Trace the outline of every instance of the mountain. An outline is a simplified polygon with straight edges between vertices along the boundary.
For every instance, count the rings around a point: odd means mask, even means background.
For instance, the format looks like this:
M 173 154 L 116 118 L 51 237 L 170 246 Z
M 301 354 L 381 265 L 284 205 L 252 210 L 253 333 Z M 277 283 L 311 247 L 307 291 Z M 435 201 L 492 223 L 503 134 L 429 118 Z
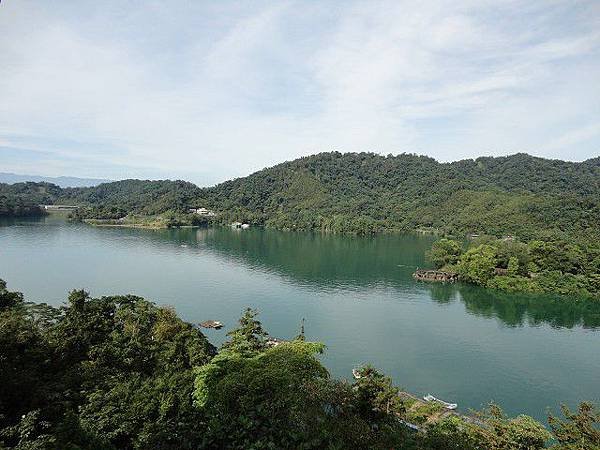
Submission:
M 418 229 L 458 235 L 468 233 L 503 235 L 516 235 L 526 240 L 545 235 L 558 235 L 575 239 L 592 239 L 600 236 L 600 157 L 579 163 L 533 157 L 523 153 L 502 157 L 484 157 L 442 164 L 429 157 L 410 154 L 384 156 L 371 153 L 345 153 L 331 152 L 309 156 L 261 170 L 246 177 L 231 180 L 209 188 L 201 188 L 183 181 L 124 180 L 91 187 L 58 189 L 52 192 L 52 202 L 82 205 L 78 215 L 83 218 L 119 218 L 128 214 L 151 215 L 169 213 L 184 215 L 190 207 L 207 207 L 219 213 L 218 220 L 224 223 L 238 220 L 280 229 L 303 230 L 318 230 L 364 234 L 387 231 L 408 231 Z
M 0 172 L 0 183 L 4 183 L 11 184 L 23 182 L 42 182 L 51 183 L 63 188 L 70 187 L 85 187 L 96 186 L 102 183 L 109 182 L 111 181 L 106 179 L 83 178 L 63 176 L 57 177 L 51 177 L 32 175 L 26 175 Z
M 128 214 L 155 215 L 170 211 L 183 213 L 187 211 L 189 207 L 195 203 L 202 190 L 192 183 L 183 181 L 159 180 L 123 180 L 114 182 L 101 184 L 95 187 L 87 188 L 71 188 L 63 189 L 56 201 L 64 203 L 83 205 L 92 208 L 86 214 L 95 218 L 119 218 Z
M 388 157 L 370 153 L 342 153 L 333 152 L 309 156 L 259 171 L 249 176 L 226 182 L 203 191 L 202 196 L 207 206 L 221 212 L 228 219 L 246 220 L 282 229 L 313 229 L 367 233 L 390 230 L 412 230 L 419 228 L 450 233 L 487 233 L 496 235 L 515 234 L 527 239 L 547 232 L 578 236 L 597 233 L 600 228 L 600 166 L 598 158 L 579 163 L 545 159 L 523 154 L 500 157 L 485 157 L 448 163 L 440 163 L 429 157 L 406 154 Z

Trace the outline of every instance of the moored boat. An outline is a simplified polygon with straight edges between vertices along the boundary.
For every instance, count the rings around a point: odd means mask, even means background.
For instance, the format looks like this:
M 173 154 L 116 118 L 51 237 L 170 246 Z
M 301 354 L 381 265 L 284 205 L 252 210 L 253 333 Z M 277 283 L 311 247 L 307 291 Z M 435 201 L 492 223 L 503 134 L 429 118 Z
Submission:
M 205 328 L 219 329 L 223 327 L 223 324 L 219 321 L 209 320 L 200 323 L 199 326 Z
M 435 402 L 439 403 L 447 409 L 452 410 L 456 409 L 458 405 L 455 403 L 449 403 L 439 399 L 430 394 L 427 395 L 423 397 L 423 399 L 428 402 Z

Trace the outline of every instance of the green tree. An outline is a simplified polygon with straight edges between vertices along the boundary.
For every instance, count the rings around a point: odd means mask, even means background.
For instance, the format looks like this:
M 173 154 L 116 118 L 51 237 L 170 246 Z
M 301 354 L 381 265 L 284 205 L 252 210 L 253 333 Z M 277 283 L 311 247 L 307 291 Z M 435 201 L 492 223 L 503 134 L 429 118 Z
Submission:
M 359 410 L 363 416 L 367 418 L 370 422 L 375 423 L 379 420 L 390 417 L 394 418 L 396 414 L 404 414 L 404 407 L 399 396 L 399 389 L 393 385 L 391 379 L 370 365 L 366 365 L 358 370 L 360 377 L 354 383 Z
M 98 436 L 102 436 L 117 448 L 132 449 L 158 448 L 163 449 L 195 449 L 203 431 L 201 413 L 193 406 L 192 395 L 195 375 L 194 368 L 208 362 L 214 353 L 214 349 L 200 331 L 179 319 L 172 309 L 158 307 L 138 297 L 126 296 L 102 298 L 99 302 L 114 306 L 114 313 L 109 315 L 110 331 L 101 341 L 94 340 L 78 367 L 83 377 L 82 384 L 87 387 L 86 398 L 80 408 L 80 415 L 83 427 Z M 90 306 L 99 301 L 94 299 L 87 302 Z
M 14 292 L 8 291 L 6 282 L 0 278 L 0 310 L 12 308 L 18 305 L 23 303 L 23 297 L 22 293 L 18 292 Z
M 420 437 L 419 448 L 429 450 L 478 450 L 486 447 L 482 445 L 481 438 L 476 435 L 473 431 L 473 426 L 456 416 L 450 416 L 427 426 L 426 432 Z
M 239 320 L 239 326 L 235 329 L 226 334 L 230 339 L 223 344 L 223 349 L 246 356 L 252 356 L 266 349 L 268 333 L 264 330 L 260 321 L 256 319 L 258 312 L 248 307 Z
M 513 276 L 514 276 L 518 275 L 519 269 L 519 261 L 517 257 L 514 256 L 509 258 L 507 270 L 508 270 L 508 275 Z
M 489 408 L 481 413 L 480 418 L 484 425 L 477 427 L 472 427 L 471 430 L 477 440 L 488 450 L 536 450 L 545 448 L 545 444 L 552 436 L 543 425 L 526 415 L 520 415 L 514 418 L 510 418 L 506 417 L 501 409 L 496 405 L 492 404 Z
M 201 412 L 193 405 L 194 367 L 207 363 L 214 354 L 214 349 L 198 329 L 180 320 L 172 309 L 157 307 L 139 297 L 123 296 L 92 298 L 84 291 L 71 291 L 66 307 L 56 310 L 44 305 L 31 305 L 12 301 L 13 307 L 0 308 L 0 445 L 26 449 L 112 449 L 177 449 L 196 448 L 203 432 Z M 5 298 L 22 299 L 22 294 L 1 292 Z
M 496 257 L 496 251 L 493 246 L 486 244 L 481 245 L 470 249 L 462 255 L 457 266 L 459 274 L 467 281 L 482 285 L 485 285 L 493 276 L 497 262 Z
M 572 412 L 569 408 L 564 405 L 560 406 L 565 420 L 549 415 L 548 421 L 558 444 L 552 447 L 558 450 L 587 450 L 600 449 L 600 412 L 590 403 L 584 402 L 580 404 L 576 413 Z
M 462 253 L 462 249 L 460 245 L 457 241 L 449 239 L 441 239 L 433 243 L 431 250 L 427 252 L 426 256 L 435 266 L 437 268 L 441 268 L 450 265 L 455 265 L 459 260 L 460 256 Z
M 196 403 L 204 413 L 208 421 L 203 446 L 211 448 L 297 448 L 307 442 L 319 441 L 318 430 L 310 428 L 312 414 L 324 415 L 307 395 L 305 390 L 308 383 L 328 378 L 328 373 L 312 353 L 321 347 L 295 340 L 293 343 L 284 343 L 253 356 L 243 355 L 230 351 L 221 352 L 211 363 L 197 369 L 196 384 L 194 396 Z
M 497 250 L 497 263 L 498 267 L 507 268 L 511 259 L 514 258 L 517 260 L 518 274 L 523 275 L 527 274 L 526 268 L 530 260 L 528 249 L 528 247 L 525 243 L 512 239 L 502 239 L 490 242 Z

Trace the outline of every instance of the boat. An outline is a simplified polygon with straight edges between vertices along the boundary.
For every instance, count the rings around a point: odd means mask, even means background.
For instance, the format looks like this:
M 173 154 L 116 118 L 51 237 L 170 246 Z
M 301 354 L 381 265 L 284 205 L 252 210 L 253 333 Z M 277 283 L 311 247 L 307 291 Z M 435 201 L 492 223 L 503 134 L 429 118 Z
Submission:
M 427 395 L 423 397 L 423 399 L 428 402 L 436 402 L 441 404 L 442 405 L 447 409 L 452 410 L 456 409 L 458 405 L 455 403 L 449 403 L 439 399 L 430 394 Z
M 352 374 L 355 379 L 359 379 L 363 376 L 360 373 L 360 369 L 358 368 L 353 368 L 352 370 Z
M 223 327 L 223 325 L 220 321 L 208 320 L 209 321 L 202 322 L 198 325 L 201 327 L 206 328 L 219 329 Z

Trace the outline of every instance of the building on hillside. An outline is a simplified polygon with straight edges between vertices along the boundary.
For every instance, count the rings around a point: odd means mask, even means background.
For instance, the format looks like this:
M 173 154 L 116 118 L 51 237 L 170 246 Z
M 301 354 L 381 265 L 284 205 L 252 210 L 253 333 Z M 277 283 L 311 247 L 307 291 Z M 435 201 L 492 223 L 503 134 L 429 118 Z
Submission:
M 202 208 L 190 208 L 189 211 L 191 213 L 197 214 L 203 216 L 209 216 L 211 217 L 216 215 L 214 212 L 205 208 L 201 207 Z

